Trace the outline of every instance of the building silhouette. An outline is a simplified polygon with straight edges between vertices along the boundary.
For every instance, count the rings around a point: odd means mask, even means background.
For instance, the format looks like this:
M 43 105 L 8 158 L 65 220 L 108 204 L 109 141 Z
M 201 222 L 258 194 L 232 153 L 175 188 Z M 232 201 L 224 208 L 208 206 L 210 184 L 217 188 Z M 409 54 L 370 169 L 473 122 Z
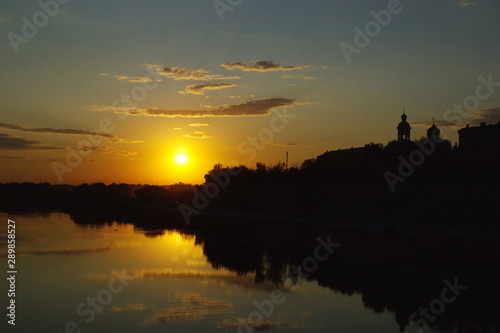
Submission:
M 398 133 L 398 141 L 409 141 L 410 139 L 410 133 L 411 129 L 410 124 L 406 121 L 407 117 L 405 113 L 405 111 L 403 108 L 402 120 L 398 125 L 397 129 Z
M 490 155 L 499 155 L 500 149 L 500 120 L 495 124 L 486 125 L 485 121 L 478 126 L 470 126 L 467 124 L 465 128 L 463 128 L 458 131 L 459 137 L 459 147 L 462 152 L 468 154 L 475 153 L 473 154 Z

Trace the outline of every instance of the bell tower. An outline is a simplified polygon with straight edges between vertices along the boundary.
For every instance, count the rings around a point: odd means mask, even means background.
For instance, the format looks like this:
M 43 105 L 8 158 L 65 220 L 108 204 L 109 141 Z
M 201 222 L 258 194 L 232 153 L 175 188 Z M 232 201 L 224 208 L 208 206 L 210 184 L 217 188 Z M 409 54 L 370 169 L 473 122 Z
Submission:
M 410 133 L 411 129 L 410 124 L 406 121 L 407 117 L 405 113 L 405 109 L 403 109 L 403 113 L 401 116 L 402 121 L 399 123 L 397 128 L 398 134 L 398 141 L 409 141 L 410 139 Z

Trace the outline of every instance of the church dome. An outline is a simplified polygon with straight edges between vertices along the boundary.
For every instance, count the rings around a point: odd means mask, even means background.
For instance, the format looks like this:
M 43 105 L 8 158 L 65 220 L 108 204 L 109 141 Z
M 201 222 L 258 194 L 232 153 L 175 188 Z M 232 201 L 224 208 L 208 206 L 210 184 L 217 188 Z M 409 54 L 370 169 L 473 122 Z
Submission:
M 411 129 L 410 124 L 406 121 L 407 117 L 405 113 L 403 113 L 402 117 L 401 115 L 402 120 L 398 125 L 397 129 Z
M 440 129 L 434 124 L 434 120 L 433 118 L 433 123 L 431 127 L 427 130 L 427 135 L 430 139 L 432 136 L 436 136 L 439 137 L 440 135 Z

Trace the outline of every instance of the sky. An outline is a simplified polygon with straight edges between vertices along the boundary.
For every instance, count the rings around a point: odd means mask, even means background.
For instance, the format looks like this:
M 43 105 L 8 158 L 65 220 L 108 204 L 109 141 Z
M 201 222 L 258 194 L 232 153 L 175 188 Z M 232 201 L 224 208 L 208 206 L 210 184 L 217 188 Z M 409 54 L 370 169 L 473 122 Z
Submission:
M 296 166 L 327 151 L 362 146 L 371 142 L 386 144 L 397 137 L 396 128 L 404 107 L 412 128 L 411 137 L 417 139 L 424 135 L 433 118 L 445 137 L 453 143 L 458 141 L 457 130 L 466 124 L 495 123 L 500 120 L 500 44 L 500 3 L 496 0 L 420 0 L 360 1 L 324 0 L 308 1 L 286 0 L 175 0 L 115 1 L 43 0 L 39 1 L 1 1 L 0 9 L 0 182 L 26 181 L 74 184 L 98 182 L 143 184 L 202 183 L 204 174 L 216 164 L 254 166 L 258 162 L 273 164 L 285 161 L 288 152 L 290 166 Z

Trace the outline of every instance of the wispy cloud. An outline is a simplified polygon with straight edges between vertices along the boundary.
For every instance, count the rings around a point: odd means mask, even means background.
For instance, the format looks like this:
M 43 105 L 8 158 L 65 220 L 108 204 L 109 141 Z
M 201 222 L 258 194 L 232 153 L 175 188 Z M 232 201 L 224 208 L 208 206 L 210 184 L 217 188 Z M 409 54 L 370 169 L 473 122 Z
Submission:
M 90 136 L 101 137 L 108 141 L 118 143 L 137 143 L 142 141 L 123 139 L 110 134 L 84 130 L 76 129 L 65 129 L 43 128 L 34 128 L 18 124 L 0 123 L 0 128 L 5 128 L 5 129 L 36 133 L 53 134 L 76 135 L 85 135 Z
M 6 159 L 21 160 L 25 160 L 28 158 L 24 157 L 14 156 L 4 155 L 0 155 L 0 159 Z
M 110 147 L 98 146 L 82 146 L 84 147 L 79 147 L 79 149 L 85 152 L 93 151 L 98 152 L 105 154 L 111 154 L 123 156 L 130 156 L 137 155 L 137 152 L 127 151 L 115 149 Z
M 97 112 L 104 111 L 109 111 L 113 112 L 117 114 L 138 115 L 139 115 L 143 114 L 140 112 L 141 109 L 137 107 L 128 107 L 108 106 L 99 106 L 93 105 L 95 106 L 90 106 L 88 110 L 91 111 Z
M 116 306 L 112 307 L 110 311 L 114 313 L 131 312 L 140 312 L 145 311 L 147 310 L 147 306 L 143 303 L 126 303 L 126 304 L 120 307 L 121 306 Z
M 185 68 L 179 67 L 164 67 L 159 65 L 149 64 L 144 65 L 155 71 L 159 74 L 168 78 L 176 80 L 196 80 L 201 81 L 218 80 L 222 80 L 241 79 L 237 76 L 225 76 L 216 74 L 212 74 L 208 71 L 203 69 L 198 69 L 190 70 Z
M 460 0 L 459 2 L 459 6 L 463 8 L 473 5 L 477 5 L 479 4 L 479 0 L 475 1 L 464 0 Z
M 479 125 L 482 121 L 488 124 L 497 123 L 500 119 L 500 108 L 489 108 L 487 109 L 477 110 L 469 114 L 468 118 L 464 119 L 459 123 L 455 122 L 451 122 L 443 120 L 435 120 L 435 125 L 439 127 L 451 127 L 464 126 L 464 124 L 469 124 L 475 126 Z M 433 121 L 424 121 L 420 122 L 413 122 L 410 124 L 417 126 L 425 126 L 429 127 L 432 126 Z
M 41 146 L 43 142 L 32 140 L 28 140 L 23 138 L 11 136 L 6 134 L 0 133 L 0 150 L 46 150 L 63 149 L 61 148 L 46 146 Z
M 185 134 L 184 136 L 189 138 L 200 139 L 207 139 L 212 138 L 211 136 L 207 135 L 204 132 L 198 131 L 191 134 Z
M 100 107 L 96 107 L 92 110 L 109 111 L 117 113 L 123 113 L 131 115 L 157 116 L 166 117 L 217 117 L 240 116 L 260 116 L 270 114 L 273 109 L 305 103 L 299 102 L 294 99 L 280 98 L 270 98 L 259 100 L 249 101 L 244 103 L 231 105 L 223 105 L 215 107 L 210 107 L 206 109 L 167 110 L 166 109 L 154 108 L 143 109 L 139 108 L 114 108 L 110 106 Z
M 286 71 L 304 69 L 310 67 L 309 65 L 291 66 L 286 66 L 282 64 L 273 61 L 263 60 L 257 60 L 250 63 L 238 62 L 221 64 L 223 65 L 221 66 L 229 70 L 255 71 L 263 72 L 272 71 Z
M 0 23 L 6 23 L 10 21 L 11 19 L 11 17 L 9 16 L 4 15 L 0 15 Z
M 119 80 L 124 80 L 130 82 L 137 83 L 152 82 L 152 79 L 147 77 L 134 77 L 123 75 L 115 75 L 115 79 L 116 78 Z
M 500 119 L 500 108 L 489 108 L 487 109 L 477 110 L 471 114 L 471 123 L 476 124 L 478 124 L 482 122 L 489 123 L 497 123 Z
M 193 85 L 188 85 L 185 90 L 180 92 L 181 93 L 185 94 L 185 93 L 202 95 L 204 94 L 206 90 L 218 90 L 231 87 L 238 86 L 235 84 L 219 83 L 211 83 L 207 84 Z
M 51 249 L 29 250 L 21 250 L 16 252 L 17 254 L 22 255 L 76 255 L 92 253 L 101 252 L 111 251 L 115 249 L 126 247 L 135 247 L 139 246 L 139 243 L 129 242 L 118 242 L 96 247 L 89 248 L 69 249 Z M 5 254 L 1 256 L 6 256 Z
M 434 122 L 435 126 L 440 127 L 452 127 L 456 125 L 456 123 L 443 120 L 435 120 Z M 417 126 L 428 127 L 432 126 L 433 122 L 432 119 L 431 121 L 413 122 L 411 122 L 411 125 Z
M 205 123 L 192 123 L 187 126 L 192 127 L 206 127 L 210 126 L 209 124 Z
M 297 144 L 293 143 L 278 143 L 270 142 L 272 143 L 268 143 L 268 145 L 277 146 L 297 146 Z
M 277 322 L 269 320 L 261 320 L 245 319 L 239 318 L 231 321 L 226 319 L 220 322 L 217 326 L 218 329 L 222 328 L 226 329 L 229 328 L 234 329 L 240 327 L 243 325 L 247 325 L 252 327 L 256 330 L 261 331 L 268 331 L 277 329 L 281 329 L 290 328 L 295 329 L 304 328 L 305 326 L 304 324 L 295 322 Z
M 171 307 L 161 310 L 155 312 L 150 318 L 145 320 L 143 324 L 155 324 L 159 322 L 164 322 L 169 323 L 187 321 L 198 321 L 224 315 L 233 314 L 233 304 L 230 302 L 212 297 L 203 296 L 196 292 L 175 292 L 174 297 L 181 305 L 177 307 Z
M 282 76 L 281 77 L 281 78 L 286 79 L 299 78 L 305 80 L 317 80 L 317 78 L 316 77 L 308 76 L 296 75 L 286 74 Z

